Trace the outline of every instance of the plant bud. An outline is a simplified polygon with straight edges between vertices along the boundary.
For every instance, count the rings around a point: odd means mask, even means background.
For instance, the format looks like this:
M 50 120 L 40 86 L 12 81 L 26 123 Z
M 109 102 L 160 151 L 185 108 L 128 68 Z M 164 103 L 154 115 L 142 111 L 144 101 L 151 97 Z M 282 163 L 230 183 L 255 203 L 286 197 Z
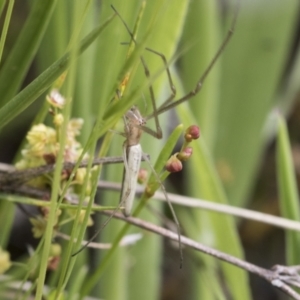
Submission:
M 182 165 L 181 161 L 177 158 L 177 154 L 175 154 L 170 157 L 165 166 L 166 170 L 172 173 L 181 171 L 182 169 Z
M 185 135 L 185 138 L 187 142 L 191 142 L 191 141 L 199 138 L 200 134 L 200 130 L 198 126 L 196 125 L 191 125 L 191 126 L 187 128 Z
M 138 183 L 141 184 L 145 183 L 147 179 L 148 175 L 148 171 L 147 170 L 142 168 L 142 169 L 139 170 L 138 177 Z
M 57 89 L 53 89 L 50 93 L 46 98 L 47 100 L 50 104 L 51 105 L 58 108 L 62 109 L 65 103 L 66 102 L 64 97 L 61 95 Z
M 53 119 L 53 122 L 55 126 L 59 127 L 63 124 L 64 118 L 62 114 L 56 114 Z
M 192 147 L 187 147 L 183 149 L 177 156 L 177 158 L 181 161 L 185 161 L 189 159 L 193 152 L 193 151 Z

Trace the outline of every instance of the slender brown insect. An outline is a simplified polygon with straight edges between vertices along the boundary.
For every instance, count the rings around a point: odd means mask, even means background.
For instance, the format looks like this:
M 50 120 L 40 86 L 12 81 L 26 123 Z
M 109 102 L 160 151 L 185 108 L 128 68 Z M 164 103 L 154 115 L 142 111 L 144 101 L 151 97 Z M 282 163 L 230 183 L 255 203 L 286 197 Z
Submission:
M 126 138 L 123 149 L 124 164 L 125 168 L 120 204 L 124 208 L 123 212 L 126 217 L 130 215 L 135 195 L 137 177 L 142 157 L 142 149 L 140 145 L 140 139 L 143 131 L 158 139 L 161 139 L 163 135 L 159 122 L 158 116 L 165 112 L 190 99 L 200 92 L 203 84 L 211 70 L 231 39 L 236 24 L 240 1 L 237 0 L 236 8 L 230 28 L 218 50 L 209 64 L 203 73 L 200 77 L 193 90 L 176 100 L 176 89 L 174 85 L 168 65 L 167 60 L 163 54 L 147 47 L 146 50 L 162 58 L 165 67 L 169 83 L 171 93 L 161 106 L 157 108 L 152 85 L 149 85 L 149 90 L 153 111 L 152 113 L 147 116 L 143 117 L 137 107 L 133 107 L 126 113 L 124 118 L 125 126 L 125 133 L 123 134 Z M 172 212 L 174 220 L 177 226 L 179 245 L 180 243 L 181 261 L 182 259 L 182 254 L 180 238 L 180 226 L 174 211 L 166 193 L 164 187 L 160 181 L 159 177 L 156 173 L 156 176 L 161 185 L 163 192 L 165 193 L 166 199 Z M 112 8 L 116 13 L 126 28 L 131 37 L 132 42 L 136 43 L 135 38 L 128 26 L 116 9 L 112 5 Z M 141 60 L 146 77 L 150 79 L 150 71 L 143 57 L 141 56 Z M 145 126 L 146 122 L 152 118 L 154 118 L 155 124 L 155 130 Z

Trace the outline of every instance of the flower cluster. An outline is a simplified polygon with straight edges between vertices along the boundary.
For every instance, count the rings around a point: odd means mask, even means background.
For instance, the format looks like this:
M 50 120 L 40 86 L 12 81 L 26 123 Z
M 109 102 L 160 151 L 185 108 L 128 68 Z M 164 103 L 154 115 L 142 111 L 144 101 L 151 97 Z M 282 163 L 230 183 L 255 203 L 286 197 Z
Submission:
M 193 125 L 189 127 L 188 127 L 184 135 L 185 141 L 180 151 L 171 156 L 167 162 L 165 166 L 166 170 L 172 173 L 181 171 L 182 169 L 182 162 L 187 160 L 191 157 L 193 150 L 189 145 L 192 141 L 198 139 L 200 135 L 200 131 L 198 126 L 194 125 Z
M 62 133 L 62 129 L 65 121 L 61 112 L 67 100 L 61 95 L 57 89 L 53 89 L 46 98 L 50 105 L 50 113 L 53 118 L 53 127 L 47 126 L 43 123 L 32 126 L 26 137 L 27 143 L 25 147 L 21 152 L 22 156 L 21 160 L 16 163 L 16 168 L 22 170 L 49 164 L 54 164 L 56 160 L 61 147 L 60 140 Z M 76 162 L 82 154 L 83 149 L 77 138 L 80 134 L 83 123 L 83 119 L 72 119 L 68 121 L 66 133 L 63 157 L 65 162 Z M 86 176 L 88 176 L 88 181 L 87 188 L 84 192 L 87 198 L 89 197 L 91 188 L 91 174 L 87 174 L 86 168 L 79 168 L 72 179 L 68 192 L 80 194 Z M 30 219 L 32 226 L 32 230 L 34 238 L 40 238 L 44 234 L 48 221 L 49 207 L 40 207 L 40 215 Z M 52 175 L 46 174 L 30 180 L 27 184 L 39 189 L 43 189 L 51 186 L 52 180 Z M 70 170 L 63 170 L 61 174 L 60 184 L 62 190 L 70 176 Z M 55 253 L 49 261 L 49 269 L 55 269 L 59 260 L 59 254 Z M 54 232 L 59 228 L 61 219 L 63 215 L 60 209 L 56 211 L 56 219 L 54 223 Z M 74 218 L 74 210 L 69 209 L 66 213 L 70 216 L 69 220 Z M 84 209 L 79 216 L 81 220 L 84 218 L 85 212 Z M 89 219 L 88 226 L 92 226 L 92 219 Z M 89 158 L 85 154 L 84 159 Z
M 186 131 L 184 137 L 184 142 L 182 146 L 180 151 L 172 155 L 168 160 L 165 165 L 165 170 L 160 176 L 161 181 L 165 180 L 169 175 L 169 174 L 181 171 L 183 167 L 182 164 L 183 161 L 187 161 L 191 156 L 193 152 L 193 150 L 190 144 L 193 140 L 198 139 L 200 135 L 200 131 L 198 126 L 192 124 Z M 161 183 L 154 181 L 148 182 L 145 192 L 148 198 L 151 198 Z
M 64 121 L 63 116 L 59 111 L 65 103 L 65 100 L 61 94 L 56 90 L 52 90 L 50 94 L 47 96 L 47 100 L 50 104 L 52 109 L 54 128 L 45 125 L 41 123 L 33 126 L 26 136 L 27 144 L 22 151 L 22 159 L 16 164 L 16 168 L 21 170 L 44 165 L 47 164 L 51 164 L 55 163 L 60 147 L 59 139 L 62 125 Z M 66 142 L 64 150 L 64 162 L 76 162 L 83 151 L 81 145 L 76 139 L 79 134 L 83 124 L 83 119 L 71 119 L 68 123 L 67 129 Z M 43 188 L 49 184 L 49 177 L 43 176 L 38 177 L 38 178 L 31 180 L 29 184 L 39 188 Z M 75 175 L 75 180 L 74 184 L 82 184 L 86 173 L 84 169 L 79 169 Z M 68 179 L 65 173 L 62 174 L 62 179 Z

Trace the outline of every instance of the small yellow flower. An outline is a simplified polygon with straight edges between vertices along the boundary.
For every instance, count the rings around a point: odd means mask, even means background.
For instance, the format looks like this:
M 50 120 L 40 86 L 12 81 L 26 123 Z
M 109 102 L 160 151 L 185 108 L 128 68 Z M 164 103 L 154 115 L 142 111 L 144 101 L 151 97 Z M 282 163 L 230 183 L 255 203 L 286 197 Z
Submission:
M 57 243 L 52 243 L 54 244 L 51 244 L 50 250 L 50 254 L 48 255 L 53 256 L 60 256 L 62 251 L 61 246 L 61 245 Z
M 27 163 L 28 161 L 24 159 L 22 159 L 15 164 L 16 169 L 20 170 L 28 168 L 28 164 Z
M 69 132 L 71 136 L 76 136 L 80 134 L 80 131 L 83 125 L 84 121 L 83 119 L 79 118 L 74 118 L 70 120 L 68 124 L 68 134 Z
M 50 208 L 48 207 L 41 207 L 41 211 L 44 217 L 45 221 L 47 221 L 49 216 L 50 210 Z M 62 214 L 62 210 L 58 209 L 57 208 L 55 215 L 55 220 L 53 225 L 55 226 L 57 225 L 59 220 L 59 216 Z
M 54 129 L 50 127 L 48 127 L 43 124 L 40 124 L 33 126 L 31 130 L 28 133 L 26 137 L 28 141 L 29 144 L 27 148 L 27 156 L 34 156 L 41 157 L 46 151 L 47 146 L 56 144 L 56 133 Z
M 83 210 L 80 211 L 79 218 L 79 223 L 83 223 L 84 217 L 85 219 L 86 210 L 81 209 Z M 72 209 L 68 210 L 69 215 L 73 217 L 75 217 L 77 212 L 75 212 L 77 211 Z M 91 217 L 89 215 L 89 217 L 88 221 L 87 226 L 91 226 L 93 225 L 93 221 Z
M 47 127 L 43 124 L 37 124 L 39 125 L 34 125 L 28 133 L 26 137 L 30 145 L 34 145 L 37 143 L 44 143 L 45 141 Z
M 0 274 L 2 274 L 8 270 L 11 266 L 10 256 L 9 252 L 2 250 L 1 246 L 0 249 Z
M 60 127 L 63 123 L 64 119 L 62 114 L 56 114 L 53 119 L 53 122 L 55 126 Z
M 35 217 L 37 218 L 29 218 L 30 223 L 33 225 L 32 230 L 34 238 L 39 238 L 44 234 L 46 227 L 46 220 L 40 216 Z
M 29 154 L 32 158 L 32 156 L 41 157 L 44 153 L 45 144 L 41 143 L 36 143 L 35 145 L 34 143 L 28 151 L 28 156 Z
M 79 168 L 77 171 L 75 176 L 75 180 L 76 184 L 83 184 L 86 174 L 86 169 L 84 168 Z

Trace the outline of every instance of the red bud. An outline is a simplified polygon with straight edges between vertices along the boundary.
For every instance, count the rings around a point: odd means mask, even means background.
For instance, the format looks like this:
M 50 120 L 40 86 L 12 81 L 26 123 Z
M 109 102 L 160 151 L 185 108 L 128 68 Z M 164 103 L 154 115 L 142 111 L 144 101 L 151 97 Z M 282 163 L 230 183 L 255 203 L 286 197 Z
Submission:
M 142 169 L 139 170 L 138 177 L 138 183 L 141 184 L 145 183 L 147 179 L 148 175 L 148 171 L 147 170 L 142 168 Z
M 191 125 L 191 126 L 187 128 L 185 135 L 185 138 L 187 142 L 191 142 L 191 141 L 199 138 L 200 136 L 200 130 L 198 126 L 196 125 Z
M 175 154 L 170 157 L 165 166 L 166 170 L 172 173 L 181 171 L 182 169 L 182 165 L 181 161 L 177 158 L 177 154 Z
M 189 159 L 193 152 L 193 151 L 192 147 L 187 147 L 181 151 L 177 156 L 177 158 L 181 161 L 185 161 Z

